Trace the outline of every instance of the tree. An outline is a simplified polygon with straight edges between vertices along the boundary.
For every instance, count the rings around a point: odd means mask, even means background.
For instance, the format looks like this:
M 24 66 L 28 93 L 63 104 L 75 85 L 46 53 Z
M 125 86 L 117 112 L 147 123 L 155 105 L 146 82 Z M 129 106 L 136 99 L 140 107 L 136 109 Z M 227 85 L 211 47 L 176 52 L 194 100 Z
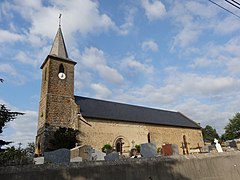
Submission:
M 0 135 L 3 131 L 4 126 L 5 128 L 6 123 L 7 123 L 13 120 L 19 115 L 23 115 L 25 113 L 16 112 L 12 112 L 8 109 L 4 106 L 6 105 L 1 104 L 0 107 L 1 105 L 0 110 Z M 9 144 L 11 142 L 7 142 L 3 140 L 0 140 L 0 148 L 1 150 L 1 146 Z
M 210 125 L 206 125 L 206 127 L 202 129 L 203 136 L 204 142 L 209 142 L 213 143 L 214 139 L 215 138 L 219 139 L 219 136 L 217 132 L 216 133 L 216 129 L 212 128 Z
M 20 147 L 16 148 L 14 146 L 7 148 L 4 152 L 0 152 L 0 166 L 17 165 L 31 164 L 33 163 L 34 149 L 34 143 L 28 143 L 28 146 L 24 149 L 19 146 Z
M 225 129 L 225 134 L 224 136 L 226 140 L 230 140 L 238 138 L 240 138 L 240 114 L 239 112 L 235 114 L 232 119 L 229 119 L 230 122 L 227 125 L 224 129 Z
M 54 150 L 62 148 L 72 149 L 73 148 L 77 145 L 75 144 L 80 142 L 77 140 L 77 136 L 79 133 L 79 131 L 71 128 L 60 127 L 59 129 L 54 132 L 53 139 L 50 140 L 50 142 L 51 148 L 46 150 Z
M 26 153 L 26 154 L 29 158 L 33 158 L 34 156 L 35 149 L 35 145 L 34 142 L 30 142 L 32 143 L 28 143 L 27 147 L 24 149 Z

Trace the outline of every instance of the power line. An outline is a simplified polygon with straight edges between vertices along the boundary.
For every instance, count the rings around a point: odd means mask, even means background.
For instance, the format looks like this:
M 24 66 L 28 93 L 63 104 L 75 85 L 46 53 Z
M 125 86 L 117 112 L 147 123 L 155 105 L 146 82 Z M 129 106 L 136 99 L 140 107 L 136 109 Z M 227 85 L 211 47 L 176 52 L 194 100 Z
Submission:
M 240 3 L 236 2 L 238 1 L 232 0 L 233 2 L 239 5 L 240 5 Z
M 232 14 L 240 19 L 240 16 L 227 9 L 222 6 L 211 0 L 207 0 L 210 2 L 223 9 L 228 12 Z
M 234 2 L 235 1 L 231 2 L 227 0 L 225 0 L 226 2 L 230 4 L 239 9 L 240 9 L 240 7 L 232 2 Z

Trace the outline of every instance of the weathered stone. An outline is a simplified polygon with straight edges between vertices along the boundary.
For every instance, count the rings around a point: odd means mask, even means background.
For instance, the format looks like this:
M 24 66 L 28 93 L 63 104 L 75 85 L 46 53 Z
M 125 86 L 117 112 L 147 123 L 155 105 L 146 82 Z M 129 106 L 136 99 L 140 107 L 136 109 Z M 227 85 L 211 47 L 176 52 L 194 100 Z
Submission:
M 179 155 L 179 151 L 178 146 L 177 144 L 172 144 L 172 155 Z
M 104 153 L 101 151 L 95 150 L 94 154 L 93 152 L 92 155 L 92 159 L 95 160 L 106 160 L 104 158 L 106 155 L 106 153 Z
M 72 158 L 71 157 L 70 162 L 82 162 L 82 158 L 80 157 L 74 157 L 76 158 Z
M 83 159 L 81 160 L 87 161 L 91 161 L 92 159 L 92 153 L 96 152 L 95 151 L 90 145 L 81 145 L 83 146 L 78 146 L 72 149 L 71 150 L 71 158 L 80 157 Z
M 144 143 L 146 144 L 141 144 L 140 147 L 140 154 L 144 157 L 155 157 L 157 154 L 157 148 L 155 144 L 151 143 Z
M 106 155 L 104 158 L 105 160 L 110 161 L 119 160 L 119 153 L 114 151 L 114 152 L 111 153 Z
M 39 165 L 40 164 L 44 164 L 44 157 L 37 157 L 35 158 L 34 159 L 34 164 Z
M 44 159 L 45 163 L 61 163 L 70 162 L 70 151 L 69 149 L 61 148 L 63 149 L 54 150 L 56 151 L 46 152 L 44 154 Z

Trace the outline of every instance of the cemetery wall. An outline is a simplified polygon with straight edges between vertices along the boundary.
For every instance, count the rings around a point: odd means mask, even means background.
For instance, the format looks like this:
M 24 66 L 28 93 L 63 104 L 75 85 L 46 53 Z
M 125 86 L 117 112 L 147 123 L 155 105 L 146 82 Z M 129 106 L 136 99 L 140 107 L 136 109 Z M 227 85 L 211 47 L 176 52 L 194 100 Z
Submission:
M 162 145 L 168 143 L 173 144 L 177 144 L 180 155 L 183 152 L 181 148 L 183 140 L 183 135 L 186 135 L 186 140 L 188 144 L 188 149 L 193 148 L 198 148 L 198 144 L 201 148 L 203 145 L 203 139 L 201 129 L 186 128 L 182 127 L 165 126 L 149 124 L 125 122 L 118 122 L 109 120 L 89 119 L 88 117 L 87 121 L 92 125 L 91 127 L 87 125 L 82 122 L 80 125 L 80 130 L 84 133 L 80 135 L 82 136 L 81 140 L 82 144 L 91 144 L 93 148 L 100 150 L 105 144 L 109 144 L 115 147 L 115 144 L 118 138 L 123 138 L 123 152 L 127 153 L 131 149 L 133 145 L 133 140 L 135 145 L 139 145 L 148 142 L 148 132 L 150 135 L 150 142 L 156 144 L 157 148 L 162 147 Z
M 130 159 L 127 160 L 111 161 L 83 162 L 79 163 L 55 164 L 35 165 L 8 167 L 0 167 L 0 174 L 1 180 L 18 179 L 30 180 L 31 179 L 52 179 L 50 180 L 72 179 L 85 180 L 89 179 L 94 180 L 98 179 L 111 180 L 131 180 L 140 179 L 149 180 L 166 179 L 171 180 L 175 179 L 188 180 L 202 179 L 235 180 L 240 179 L 240 152 L 231 152 L 226 153 L 206 154 L 193 155 L 150 158 Z

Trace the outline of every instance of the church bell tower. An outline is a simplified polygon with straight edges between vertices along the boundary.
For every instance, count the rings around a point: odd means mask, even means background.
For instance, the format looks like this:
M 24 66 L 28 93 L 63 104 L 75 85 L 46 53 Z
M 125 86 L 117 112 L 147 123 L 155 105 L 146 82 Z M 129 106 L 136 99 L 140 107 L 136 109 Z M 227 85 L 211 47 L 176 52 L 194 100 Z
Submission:
M 74 96 L 74 67 L 76 63 L 68 57 L 68 55 L 63 36 L 61 26 L 59 26 L 58 30 L 53 43 L 49 54 L 46 58 L 41 66 L 42 73 L 41 95 L 40 99 L 38 119 L 38 127 L 36 139 L 36 154 L 43 154 L 45 150 L 49 150 L 49 139 L 51 139 L 51 136 L 56 129 L 60 127 L 70 127 L 70 123 L 74 115 L 73 108 L 75 103 Z

